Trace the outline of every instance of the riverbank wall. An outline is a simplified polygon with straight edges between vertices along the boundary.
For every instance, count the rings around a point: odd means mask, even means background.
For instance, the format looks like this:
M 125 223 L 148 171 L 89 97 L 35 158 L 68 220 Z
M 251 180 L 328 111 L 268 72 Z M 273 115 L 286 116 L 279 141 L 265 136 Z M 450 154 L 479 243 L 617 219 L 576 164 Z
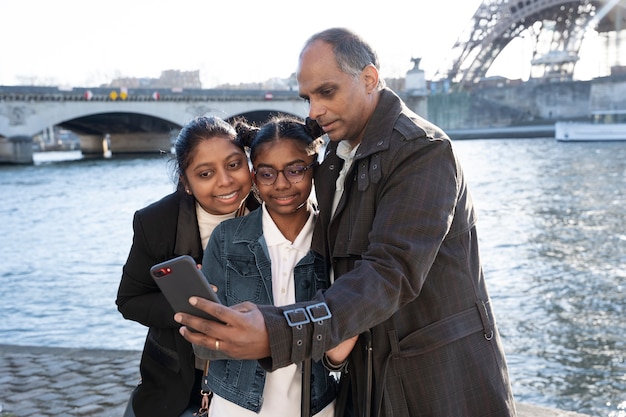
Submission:
M 431 91 L 427 95 L 405 92 L 400 95 L 411 109 L 460 139 L 526 137 L 545 137 L 554 135 L 554 122 L 559 121 L 590 121 L 593 112 L 611 110 L 626 109 L 626 75 L 616 75 L 585 81 L 555 81 L 540 79 L 534 79 L 524 82 L 499 78 L 486 80 L 463 91 Z

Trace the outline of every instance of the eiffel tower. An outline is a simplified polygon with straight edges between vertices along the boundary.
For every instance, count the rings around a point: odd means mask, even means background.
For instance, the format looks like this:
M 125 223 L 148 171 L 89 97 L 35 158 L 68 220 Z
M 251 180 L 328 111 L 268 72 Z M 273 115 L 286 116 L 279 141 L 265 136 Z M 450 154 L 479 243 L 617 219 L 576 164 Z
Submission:
M 497 57 L 514 38 L 522 36 L 531 38 L 534 45 L 530 78 L 572 80 L 576 64 L 579 59 L 580 48 L 585 35 L 591 31 L 595 31 L 606 39 L 604 52 L 613 51 L 613 58 L 609 65 L 616 66 L 625 65 L 620 62 L 620 39 L 625 32 L 626 24 L 626 0 L 484 0 L 472 18 L 467 28 L 457 40 L 444 64 L 435 74 L 434 81 L 446 80 L 457 89 L 463 89 L 481 81 Z

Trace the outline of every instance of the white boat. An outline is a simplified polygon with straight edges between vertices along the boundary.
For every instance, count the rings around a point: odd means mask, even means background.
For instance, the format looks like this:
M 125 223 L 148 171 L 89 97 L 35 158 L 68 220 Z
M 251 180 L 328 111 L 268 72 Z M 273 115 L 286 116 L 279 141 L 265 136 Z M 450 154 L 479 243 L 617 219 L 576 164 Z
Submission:
M 606 111 L 594 111 L 592 114 L 592 120 L 588 122 L 580 122 L 560 121 L 555 123 L 555 137 L 557 141 L 626 141 L 626 110 L 610 110 Z

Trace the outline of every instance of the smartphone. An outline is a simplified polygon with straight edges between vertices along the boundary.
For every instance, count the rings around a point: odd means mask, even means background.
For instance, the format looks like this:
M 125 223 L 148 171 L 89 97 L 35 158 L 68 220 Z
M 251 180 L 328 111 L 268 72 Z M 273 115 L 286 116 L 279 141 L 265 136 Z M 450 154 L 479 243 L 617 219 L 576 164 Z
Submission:
M 219 303 L 220 301 L 203 274 L 197 267 L 195 260 L 191 256 L 183 255 L 155 265 L 150 270 L 151 275 L 174 310 L 176 312 L 182 312 L 208 319 L 218 321 L 218 319 L 192 306 L 189 302 L 190 296 L 198 296 Z

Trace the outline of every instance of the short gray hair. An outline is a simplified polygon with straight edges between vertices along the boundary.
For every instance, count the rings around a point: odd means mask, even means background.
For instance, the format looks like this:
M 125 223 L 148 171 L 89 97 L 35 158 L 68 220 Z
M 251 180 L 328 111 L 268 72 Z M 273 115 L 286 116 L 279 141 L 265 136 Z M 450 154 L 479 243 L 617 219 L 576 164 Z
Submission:
M 362 37 L 350 30 L 345 28 L 331 28 L 313 35 L 306 41 L 302 51 L 316 41 L 322 41 L 331 45 L 333 49 L 338 68 L 345 73 L 357 77 L 367 65 L 372 65 L 380 72 L 380 67 L 377 53 Z M 383 78 L 379 76 L 378 89 L 385 88 L 385 82 Z

